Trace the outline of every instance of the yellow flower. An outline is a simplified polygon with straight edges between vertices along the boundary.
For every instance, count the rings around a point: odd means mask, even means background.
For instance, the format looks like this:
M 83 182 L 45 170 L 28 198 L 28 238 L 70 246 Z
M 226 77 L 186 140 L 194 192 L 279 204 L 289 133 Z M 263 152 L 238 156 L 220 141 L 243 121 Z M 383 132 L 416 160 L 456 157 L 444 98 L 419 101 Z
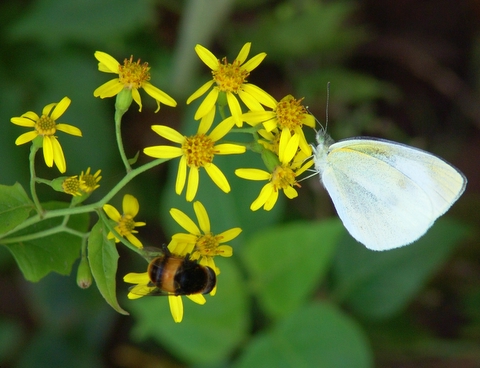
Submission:
M 305 161 L 305 156 L 301 150 L 297 155 L 299 135 L 291 135 L 289 129 L 284 129 L 281 134 L 279 146 L 279 155 L 278 157 L 280 164 L 270 172 L 258 169 L 238 169 L 234 172 L 239 177 L 250 180 L 267 180 L 269 181 L 262 189 L 259 195 L 251 205 L 250 210 L 255 211 L 262 207 L 268 211 L 273 208 L 278 198 L 278 194 L 279 190 L 283 190 L 286 196 L 290 199 L 297 198 L 298 194 L 294 186 L 300 187 L 296 179 L 300 175 L 313 165 L 313 160 Z
M 188 98 L 187 104 L 203 95 L 215 84 L 213 88 L 208 94 L 197 110 L 194 119 L 198 120 L 215 110 L 215 105 L 221 92 L 225 93 L 228 105 L 231 113 L 237 126 L 241 126 L 242 122 L 241 117 L 242 111 L 236 96 L 238 96 L 251 111 L 264 110 L 261 104 L 273 108 L 276 103 L 272 96 L 258 87 L 247 82 L 247 78 L 252 70 L 256 68 L 263 60 L 266 56 L 265 52 L 258 54 L 246 62 L 250 49 L 252 43 L 246 43 L 242 48 L 235 60 L 230 64 L 225 57 L 221 61 L 215 57 L 216 56 L 203 46 L 197 44 L 195 50 L 200 59 L 212 70 L 213 79 L 202 86 Z
M 104 212 L 105 211 L 109 218 L 116 222 L 115 230 L 122 236 L 127 238 L 133 245 L 141 249 L 143 246 L 141 242 L 132 234 L 139 232 L 133 229 L 140 226 L 145 226 L 146 222 L 135 222 L 134 217 L 138 214 L 139 208 L 139 204 L 137 199 L 131 195 L 126 194 L 123 199 L 122 207 L 123 211 L 123 216 L 112 206 L 106 203 L 103 207 Z M 108 239 L 115 239 L 115 243 L 121 241 L 111 232 L 108 233 Z
M 124 276 L 124 282 L 135 284 L 137 284 L 130 289 L 128 296 L 129 299 L 137 299 L 148 294 L 157 288 L 151 282 L 148 272 L 144 273 L 130 273 Z M 175 322 L 178 323 L 182 321 L 183 317 L 183 304 L 182 297 L 171 294 L 172 295 L 168 295 L 169 304 L 172 316 Z M 186 297 L 198 304 L 202 305 L 206 303 L 205 297 L 201 294 L 194 294 L 190 295 L 186 295 Z
M 172 253 L 182 256 L 190 255 L 190 260 L 198 260 L 199 264 L 212 268 L 219 275 L 219 270 L 215 265 L 214 256 L 230 257 L 233 253 L 232 247 L 228 245 L 224 244 L 237 237 L 242 231 L 240 227 L 233 228 L 216 235 L 211 232 L 209 216 L 205 208 L 198 200 L 193 205 L 199 226 L 183 212 L 175 208 L 170 209 L 170 213 L 173 218 L 181 227 L 185 229 L 188 233 L 180 233 L 174 234 L 168 247 Z M 214 295 L 216 288 L 210 294 Z
M 82 194 L 80 188 L 80 181 L 77 175 L 71 177 L 69 177 L 64 180 L 62 184 L 62 188 L 65 193 L 74 196 L 81 196 Z
M 94 174 L 90 174 L 90 168 L 89 166 L 85 173 L 82 171 L 79 179 L 80 181 L 80 187 L 82 191 L 86 193 L 91 193 L 101 185 L 98 184 L 102 177 L 100 176 L 101 170 L 96 170 L 98 171 Z
M 123 66 L 114 58 L 107 53 L 96 51 L 94 55 L 99 62 L 98 69 L 103 72 L 118 74 L 118 78 L 113 79 L 98 87 L 94 92 L 94 96 L 102 98 L 112 97 L 118 94 L 125 89 L 131 91 L 133 99 L 139 106 L 139 112 L 143 109 L 140 95 L 138 90 L 141 88 L 157 102 L 157 108 L 155 112 L 158 112 L 160 108 L 160 102 L 166 105 L 176 107 L 176 101 L 167 94 L 150 83 L 150 68 L 147 63 L 140 64 L 140 60 L 133 62 L 133 56 L 124 60 Z
M 253 126 L 262 122 L 267 132 L 272 132 L 276 127 L 280 130 L 288 129 L 295 135 L 299 135 L 299 147 L 305 154 L 310 155 L 311 153 L 311 147 L 307 142 L 302 127 L 305 125 L 312 128 L 315 128 L 315 119 L 312 115 L 308 113 L 305 107 L 301 103 L 303 99 L 296 100 L 293 96 L 288 95 L 275 105 L 272 111 L 251 111 L 242 115 L 242 120 Z
M 246 152 L 246 147 L 234 144 L 216 144 L 216 142 L 227 134 L 233 126 L 233 120 L 227 119 L 222 122 L 207 136 L 204 125 L 199 125 L 197 134 L 189 137 L 184 136 L 168 126 L 156 125 L 152 126 L 152 130 L 161 136 L 173 142 L 180 144 L 180 147 L 166 146 L 154 146 L 145 148 L 144 153 L 149 156 L 157 158 L 164 158 L 168 159 L 177 157 L 181 157 L 180 159 L 178 172 L 175 189 L 177 194 L 181 194 L 185 185 L 187 177 L 187 167 L 189 167 L 188 180 L 186 192 L 186 200 L 191 202 L 194 198 L 198 189 L 199 181 L 199 170 L 202 166 L 216 185 L 227 194 L 230 190 L 230 186 L 225 176 L 213 162 L 214 155 L 240 154 Z
M 20 145 L 31 141 L 39 136 L 43 138 L 42 141 L 44 157 L 45 162 L 48 167 L 52 167 L 54 162 L 61 173 L 66 172 L 66 163 L 62 148 L 55 135 L 57 130 L 76 136 L 82 136 L 81 130 L 69 124 L 57 123 L 56 120 L 61 117 L 69 106 L 71 101 L 68 97 L 64 97 L 60 102 L 46 105 L 43 109 L 40 118 L 35 112 L 29 111 L 20 117 L 14 117 L 10 119 L 12 123 L 20 126 L 34 128 L 34 130 L 21 135 L 16 139 L 15 144 Z

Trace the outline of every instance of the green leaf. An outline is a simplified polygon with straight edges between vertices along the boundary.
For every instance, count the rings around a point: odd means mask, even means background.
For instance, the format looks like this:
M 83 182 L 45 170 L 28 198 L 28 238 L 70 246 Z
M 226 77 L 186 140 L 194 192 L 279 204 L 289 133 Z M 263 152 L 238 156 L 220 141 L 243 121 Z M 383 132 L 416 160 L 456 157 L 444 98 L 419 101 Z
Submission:
M 267 229 L 250 239 L 240 254 L 251 279 L 251 289 L 257 296 L 260 303 L 266 312 L 275 317 L 284 316 L 300 306 L 312 293 L 330 267 L 331 261 L 339 239 L 343 232 L 343 227 L 338 218 L 321 222 L 295 223 Z
M 119 256 L 113 239 L 108 239 L 107 237 L 109 230 L 100 219 L 93 227 L 88 240 L 88 258 L 91 270 L 97 286 L 101 294 L 109 305 L 121 314 L 128 315 L 129 313 L 122 309 L 117 301 L 116 292 L 116 281 L 117 263 Z
M 447 218 L 440 218 L 436 223 L 425 235 L 413 244 L 397 249 L 381 252 L 370 251 L 348 236 L 342 244 L 335 259 L 333 271 L 335 281 L 333 292 L 358 313 L 366 317 L 380 319 L 389 317 L 403 309 L 424 286 L 431 276 L 442 266 L 459 243 L 468 235 L 469 229 L 465 226 Z
M 30 281 L 36 282 L 52 271 L 65 275 L 70 274 L 72 266 L 80 254 L 81 240 L 79 237 L 65 232 L 61 232 L 35 239 L 25 240 L 6 245 L 14 257 L 25 278 Z M 47 231 L 56 226 L 60 225 L 63 221 L 63 217 L 57 217 L 44 220 L 29 227 L 21 230 L 15 233 L 15 237 L 28 236 L 43 231 Z M 70 217 L 67 226 L 77 231 L 86 232 L 88 228 L 89 214 L 78 214 Z M 65 208 L 69 205 L 63 202 L 50 202 L 43 205 L 44 209 L 51 210 Z
M 287 367 L 303 368 L 312 367 L 332 368 L 345 367 L 365 368 L 373 366 L 373 360 L 372 353 L 367 340 L 363 332 L 355 322 L 332 305 L 321 303 L 311 303 L 288 317 L 278 322 L 270 331 L 257 335 L 246 348 L 235 367 L 237 368 L 274 367 L 278 368 Z
M 129 301 L 131 312 L 135 319 L 135 325 L 133 331 L 134 338 L 138 340 L 152 339 L 166 347 L 169 351 L 185 362 L 212 366 L 228 359 L 231 355 L 246 338 L 249 327 L 249 308 L 244 279 L 230 258 L 215 260 L 222 272 L 218 277 L 218 289 L 215 296 L 204 295 L 207 301 L 203 306 L 197 304 L 182 296 L 184 307 L 184 317 L 181 323 L 174 323 L 170 312 L 168 297 L 146 297 Z
M 34 205 L 23 188 L 18 182 L 11 186 L 0 185 L 0 234 L 3 234 L 17 226 L 27 219 L 31 211 L 34 209 Z

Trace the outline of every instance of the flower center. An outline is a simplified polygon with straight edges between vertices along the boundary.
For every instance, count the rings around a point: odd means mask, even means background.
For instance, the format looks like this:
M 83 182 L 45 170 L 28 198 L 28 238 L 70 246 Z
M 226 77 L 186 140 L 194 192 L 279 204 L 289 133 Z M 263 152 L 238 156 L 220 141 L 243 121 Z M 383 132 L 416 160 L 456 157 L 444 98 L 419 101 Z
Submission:
M 120 220 L 118 224 L 118 226 L 117 231 L 121 234 L 119 235 L 125 236 L 129 234 L 131 234 L 135 227 L 135 222 L 132 217 L 131 215 L 126 215 L 124 214 Z
M 187 165 L 191 167 L 202 167 L 209 163 L 213 161 L 215 151 L 214 150 L 214 141 L 210 138 L 204 134 L 197 134 L 186 139 L 182 146 L 182 149 L 186 158 Z
M 143 83 L 150 81 L 150 74 L 149 72 L 150 68 L 147 63 L 140 64 L 140 58 L 137 62 L 133 62 L 133 56 L 131 56 L 129 60 L 127 59 L 124 60 L 124 65 L 119 65 L 119 81 L 123 84 L 125 88 L 132 89 L 138 89 L 142 87 Z
M 219 60 L 219 65 L 218 70 L 212 71 L 213 77 L 218 86 L 221 91 L 228 92 L 238 93 L 241 88 L 243 84 L 247 82 L 246 78 L 251 74 L 245 69 L 241 68 L 240 64 L 241 64 L 238 60 L 234 60 L 233 64 L 227 63 L 227 58 L 223 58 L 221 63 Z
M 295 186 L 293 185 L 300 186 L 296 181 L 295 173 L 290 167 L 286 167 L 282 165 L 283 166 L 277 166 L 272 175 L 271 181 L 274 186 L 275 190 L 281 189 L 285 189 L 290 186 Z
M 217 237 L 210 233 L 209 233 L 202 236 L 197 240 L 196 245 L 196 251 L 198 251 L 199 252 L 201 256 L 210 256 L 212 257 L 218 254 L 217 249 L 219 245 L 219 242 Z
M 82 176 L 83 183 L 82 184 L 82 188 L 85 192 L 89 193 L 91 192 L 98 187 L 96 178 L 92 175 L 90 174 L 86 174 Z
M 81 195 L 80 191 L 80 182 L 77 176 L 66 178 L 62 184 L 62 187 L 65 193 L 75 196 Z
M 293 131 L 298 127 L 302 127 L 304 116 L 307 112 L 305 108 L 301 103 L 303 99 L 296 100 L 293 96 L 289 95 L 282 99 L 278 104 L 276 108 L 276 112 L 278 123 L 279 129 L 287 128 Z
M 49 116 L 43 115 L 42 115 L 36 123 L 35 128 L 39 135 L 46 136 L 51 136 L 55 134 L 56 130 L 56 125 L 55 120 L 51 119 Z

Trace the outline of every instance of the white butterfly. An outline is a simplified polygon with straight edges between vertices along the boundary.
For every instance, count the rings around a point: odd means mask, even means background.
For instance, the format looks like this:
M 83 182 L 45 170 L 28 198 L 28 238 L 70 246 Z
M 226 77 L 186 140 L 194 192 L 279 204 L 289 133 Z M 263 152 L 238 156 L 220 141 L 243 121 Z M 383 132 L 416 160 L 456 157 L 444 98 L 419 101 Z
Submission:
M 465 190 L 467 179 L 459 170 L 442 159 L 422 150 L 398 143 L 381 139 L 357 137 L 336 142 L 322 129 L 317 134 L 318 145 L 314 150 L 314 161 L 316 170 L 332 200 L 339 216 L 349 233 L 368 248 L 374 250 L 387 250 L 403 246 L 413 242 L 425 234 L 437 218 L 446 212 Z

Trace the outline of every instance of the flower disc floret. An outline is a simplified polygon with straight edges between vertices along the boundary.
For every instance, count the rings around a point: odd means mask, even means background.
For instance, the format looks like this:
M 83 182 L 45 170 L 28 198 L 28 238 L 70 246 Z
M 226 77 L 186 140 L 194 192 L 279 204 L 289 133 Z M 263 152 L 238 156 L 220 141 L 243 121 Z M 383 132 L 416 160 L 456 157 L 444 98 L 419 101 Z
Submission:
M 100 177 L 101 170 L 97 170 L 95 174 L 90 174 L 90 167 L 86 170 L 85 174 L 82 170 L 80 177 L 80 188 L 86 193 L 91 193 L 101 185 L 98 184 L 102 177 L 101 175 Z

